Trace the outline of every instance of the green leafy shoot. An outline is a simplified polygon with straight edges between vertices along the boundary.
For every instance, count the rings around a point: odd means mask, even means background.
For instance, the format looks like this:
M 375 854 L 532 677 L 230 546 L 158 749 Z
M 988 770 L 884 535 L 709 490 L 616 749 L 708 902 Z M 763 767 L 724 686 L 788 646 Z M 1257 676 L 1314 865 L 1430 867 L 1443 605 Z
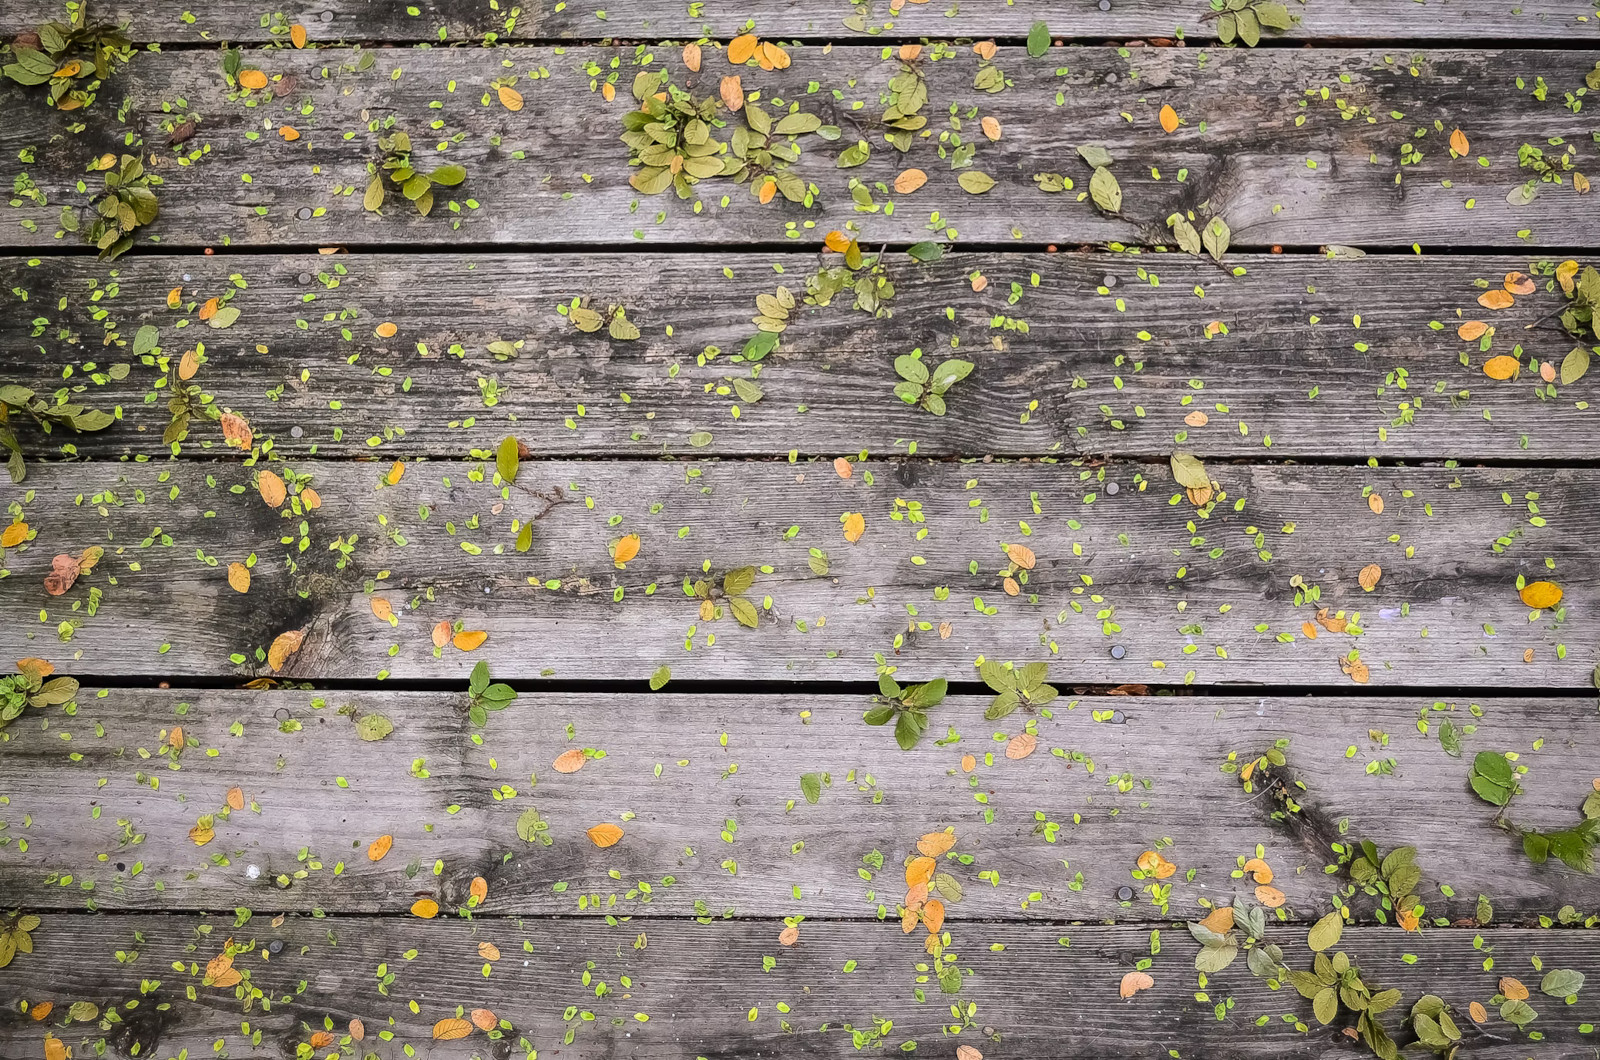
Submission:
M 39 660 L 23 660 L 20 673 L 0 677 L 0 731 L 22 715 L 27 707 L 59 706 L 69 703 L 74 699 L 79 689 L 79 681 L 69 677 L 49 677 L 54 669 L 48 666 L 29 666 L 29 662 L 37 664 Z
M 894 391 L 906 404 L 917 405 L 934 415 L 943 416 L 947 410 L 945 395 L 955 384 L 968 376 L 976 366 L 971 362 L 954 358 L 941 361 L 931 372 L 922 358 L 922 352 L 919 347 L 913 353 L 896 357 L 895 368 L 902 381 L 896 384 Z
M 373 176 L 364 195 L 363 207 L 370 212 L 380 212 L 388 195 L 384 180 L 385 174 L 403 197 L 414 204 L 420 215 L 427 217 L 434 206 L 434 186 L 454 187 L 463 183 L 467 175 L 465 168 L 458 164 L 445 164 L 425 173 L 417 169 L 411 158 L 412 145 L 408 133 L 397 131 L 379 138 L 379 147 L 385 153 L 382 162 L 372 168 Z
M 159 176 L 146 172 L 142 160 L 136 156 L 124 154 L 118 159 L 108 153 L 96 161 L 94 167 L 105 171 L 105 190 L 90 201 L 97 217 L 84 234 L 84 239 L 98 248 L 100 260 L 114 260 L 133 246 L 138 228 L 152 223 L 159 215 L 159 205 L 153 188 L 163 183 Z M 76 229 L 78 220 L 69 206 L 62 213 L 63 227 L 70 231 Z
M 702 621 L 715 621 L 723 616 L 725 604 L 739 624 L 756 629 L 759 623 L 759 613 L 756 605 L 745 596 L 754 583 L 756 570 L 752 565 L 728 571 L 719 583 L 708 579 L 684 580 L 684 593 L 700 601 L 699 616 Z
M 1031 663 L 1019 668 L 1013 665 L 987 659 L 979 667 L 979 675 L 986 685 L 997 693 L 984 714 L 987 720 L 997 720 L 1011 714 L 1020 706 L 1031 713 L 1058 697 L 1058 690 L 1045 682 L 1048 672 L 1048 664 L 1044 662 Z
M 19 34 L 10 44 L 0 49 L 0 71 L 6 78 L 26 86 L 47 85 L 46 100 L 51 107 L 64 111 L 72 111 L 91 105 L 103 81 L 132 59 L 135 49 L 120 27 L 88 23 L 88 2 L 68 5 L 71 23 L 50 22 L 39 27 L 36 31 Z
M 1291 29 L 1300 16 L 1291 13 L 1286 4 L 1275 0 L 1211 0 L 1212 12 L 1205 17 L 1217 19 L 1219 40 L 1225 45 L 1241 42 L 1252 49 L 1260 42 L 1264 30 L 1282 32 Z
M 488 712 L 503 710 L 518 697 L 516 691 L 504 683 L 493 683 L 487 662 L 479 661 L 472 670 L 469 681 L 469 719 L 476 727 L 486 726 Z
M 1341 1009 L 1356 1016 L 1358 1033 L 1372 1051 L 1383 1060 L 1398 1060 L 1398 1047 L 1377 1018 L 1400 1001 L 1401 993 L 1398 989 L 1374 990 L 1344 951 L 1338 951 L 1331 956 L 1313 944 L 1316 951 L 1313 971 L 1292 971 L 1289 979 L 1302 996 L 1312 1001 L 1315 1018 L 1324 1027 L 1338 1019 Z
M 1473 789 L 1483 800 L 1498 807 L 1505 807 L 1514 795 L 1520 792 L 1510 763 L 1502 753 L 1491 751 L 1478 752 L 1473 761 L 1470 774 L 1470 782 Z
M 1415 863 L 1416 849 L 1411 846 L 1398 847 L 1385 856 L 1380 856 L 1376 845 L 1369 841 L 1359 843 L 1359 852 L 1351 862 L 1350 871 L 1352 880 L 1370 895 L 1382 895 L 1397 916 L 1419 916 L 1420 901 L 1415 895 L 1421 880 L 1421 871 Z
M 59 427 L 78 432 L 97 432 L 110 426 L 117 419 L 110 413 L 63 401 L 52 403 L 29 388 L 14 385 L 0 385 L 0 449 L 8 450 L 7 469 L 14 484 L 23 481 L 25 473 L 21 444 L 16 435 L 12 423 L 12 417 L 27 416 L 47 435 Z
M 37 915 L 25 914 L 16 910 L 0 919 L 0 968 L 8 967 L 17 953 L 29 954 L 33 953 L 33 942 L 30 933 L 39 927 L 41 920 Z
M 863 714 L 863 719 L 868 725 L 881 726 L 893 722 L 896 741 L 902 750 L 910 750 L 918 744 L 928 725 L 928 711 L 942 702 L 947 695 L 948 681 L 942 678 L 919 684 L 901 687 L 891 676 L 884 674 L 879 678 L 879 694 L 871 698 L 874 706 Z

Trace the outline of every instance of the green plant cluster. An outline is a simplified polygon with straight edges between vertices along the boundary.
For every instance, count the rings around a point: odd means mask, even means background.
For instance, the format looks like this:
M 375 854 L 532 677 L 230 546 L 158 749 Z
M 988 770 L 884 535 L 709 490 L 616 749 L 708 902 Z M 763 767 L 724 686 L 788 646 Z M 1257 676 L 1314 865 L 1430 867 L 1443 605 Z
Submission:
M 394 183 L 402 196 L 414 204 L 420 215 L 427 217 L 434 206 L 434 186 L 456 187 L 466 179 L 467 171 L 460 164 L 445 164 L 426 172 L 419 170 L 411 159 L 412 145 L 408 133 L 397 131 L 379 138 L 379 147 L 385 154 L 364 194 L 363 207 L 370 212 L 379 212 L 386 199 L 385 175 Z
M 71 23 L 51 22 L 40 26 L 36 31 L 21 34 L 8 45 L 0 48 L 0 74 L 25 86 L 48 85 L 46 99 L 50 106 L 63 111 L 72 111 L 91 105 L 101 82 L 133 57 L 133 43 L 124 35 L 122 27 L 88 23 L 87 2 L 69 6 Z
M 13 482 L 20 483 L 25 475 L 21 445 L 11 424 L 11 417 L 27 415 L 48 435 L 58 426 L 80 432 L 96 432 L 110 426 L 116 419 L 110 413 L 61 400 L 53 404 L 31 389 L 18 385 L 0 385 L 0 449 L 10 450 L 6 466 Z

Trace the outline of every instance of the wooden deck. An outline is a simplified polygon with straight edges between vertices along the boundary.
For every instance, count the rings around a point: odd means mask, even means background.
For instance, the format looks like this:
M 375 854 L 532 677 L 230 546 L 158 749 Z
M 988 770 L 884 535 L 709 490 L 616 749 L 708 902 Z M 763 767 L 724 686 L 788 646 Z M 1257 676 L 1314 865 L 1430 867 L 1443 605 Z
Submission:
M 232 0 L 171 7 L 107 0 L 90 15 L 126 24 L 135 55 L 73 111 L 1 76 L 0 400 L 104 409 L 110 426 L 84 433 L 11 409 L 26 478 L 1 484 L 0 674 L 0 827 L 0 1060 L 560 1057 L 701 1060 L 910 1054 L 958 1060 L 1320 1060 L 1371 1055 L 1556 1060 L 1600 1057 L 1600 709 L 1600 450 L 1589 267 L 1600 264 L 1600 9 L 1568 0 L 1291 0 L 1248 48 L 1224 3 L 1135 0 L 548 2 L 321 0 L 266 11 Z M 634 189 L 623 122 L 656 72 L 712 114 L 708 138 L 772 157 L 658 196 Z M 160 213 L 113 262 L 85 242 L 97 196 L 124 154 L 142 158 Z M 392 182 L 380 213 L 363 202 L 393 132 L 409 133 L 418 170 L 462 166 L 422 217 Z M 864 720 L 881 685 L 948 681 L 912 748 Z M 61 4 L 16 0 L 0 11 L 0 38 L 24 47 Z M 933 404 L 896 387 L 949 359 L 973 366 Z M 778 49 L 732 66 L 751 32 Z

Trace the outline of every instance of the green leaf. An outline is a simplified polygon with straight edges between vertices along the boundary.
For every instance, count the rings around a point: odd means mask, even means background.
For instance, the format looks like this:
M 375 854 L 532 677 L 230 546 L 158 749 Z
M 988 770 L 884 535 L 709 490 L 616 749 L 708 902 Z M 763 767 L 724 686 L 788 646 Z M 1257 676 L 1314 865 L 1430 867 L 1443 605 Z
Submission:
M 1261 26 L 1284 32 L 1292 27 L 1293 19 L 1286 5 L 1275 0 L 1264 2 L 1253 5 L 1253 11 Z
M 1254 12 L 1249 7 L 1235 12 L 1239 38 L 1249 47 L 1254 47 L 1258 45 L 1261 35 L 1261 27 Z
M 871 708 L 863 714 L 863 721 L 867 724 L 873 726 L 880 726 L 886 724 L 894 718 L 896 711 L 892 706 L 885 705 Z
M 1122 202 L 1122 192 L 1116 179 L 1109 169 L 1102 166 L 1095 169 L 1090 186 L 1091 196 L 1096 204 L 1107 213 L 1119 213 Z
M 542 834 L 547 830 L 547 825 L 535 808 L 529 807 L 522 812 L 516 823 L 516 830 L 519 837 L 526 842 L 533 843 L 540 840 Z
M 1453 757 L 1460 757 L 1462 748 L 1461 739 L 1461 730 L 1446 717 L 1441 723 L 1439 733 L 1441 746 L 1446 753 Z
M 936 262 L 942 259 L 944 252 L 942 244 L 929 241 L 923 241 L 908 247 L 906 252 L 913 260 L 924 263 Z
M 1501 1018 L 1521 1028 L 1537 1018 L 1537 1012 L 1524 1000 L 1509 1000 L 1501 1006 L 1499 1014 Z
M 1114 158 L 1103 145 L 1095 144 L 1089 144 L 1078 147 L 1078 154 L 1089 166 L 1096 169 L 1108 167 L 1114 163 Z
M 1328 1025 L 1336 1018 L 1338 1009 L 1338 997 L 1336 991 L 1331 987 L 1325 987 L 1318 992 L 1313 999 L 1313 1013 L 1321 1025 Z
M 1223 255 L 1230 245 L 1231 235 L 1231 229 L 1221 217 L 1213 217 L 1205 227 L 1202 238 L 1205 249 L 1210 253 L 1214 260 L 1220 262 Z
M 612 338 L 619 341 L 630 341 L 638 339 L 641 333 L 636 325 L 627 320 L 623 312 L 618 311 L 610 320 L 608 331 Z
M 753 585 L 756 573 L 754 566 L 746 566 L 729 571 L 724 577 L 723 584 L 723 592 L 729 596 L 738 596 L 748 591 Z
M 1474 759 L 1470 779 L 1472 788 L 1484 800 L 1494 805 L 1503 807 L 1509 803 L 1516 787 L 1512 768 L 1502 753 L 1491 751 L 1478 752 Z
M 999 693 L 991 702 L 984 715 L 987 720 L 998 720 L 1014 712 L 1020 704 L 1021 698 L 1018 692 L 1014 690 Z
M 1224 945 L 1203 945 L 1195 959 L 1195 966 L 1198 971 L 1210 974 L 1222 971 L 1232 964 L 1239 954 L 1238 944 L 1230 939 Z
M 364 194 L 363 201 L 363 208 L 371 213 L 379 210 L 383 204 L 385 197 L 385 189 L 382 174 L 373 177 Z
M 1202 241 L 1199 234 L 1185 216 L 1180 213 L 1175 213 L 1167 218 L 1167 223 L 1171 228 L 1180 248 L 1186 252 L 1197 255 L 1202 252 Z
M 211 328 L 220 330 L 229 328 L 238 320 L 242 311 L 236 307 L 229 305 L 218 309 L 208 322 Z
M 1231 44 L 1237 38 L 1237 22 L 1234 14 L 1230 12 L 1220 16 L 1218 20 L 1218 33 L 1220 41 L 1224 44 Z
M 907 381 L 919 384 L 926 384 L 929 378 L 929 372 L 925 363 L 920 358 L 907 354 L 896 357 L 894 364 L 897 374 Z
M 488 686 L 491 680 L 489 669 L 487 662 L 479 660 L 471 672 L 469 680 L 469 693 L 473 696 L 480 696 Z
M 1209 487 L 1210 483 L 1209 473 L 1200 459 L 1188 453 L 1180 451 L 1174 453 L 1170 459 L 1170 465 L 1175 482 L 1186 489 L 1203 489 Z
M 915 711 L 903 711 L 897 715 L 895 726 L 895 735 L 897 743 L 902 750 L 911 750 L 918 744 L 925 727 L 925 716 Z
M 757 628 L 759 623 L 757 608 L 746 597 L 736 596 L 729 599 L 729 605 L 733 615 L 740 624 L 750 628 Z
M 1546 973 L 1541 982 L 1540 991 L 1549 996 L 1563 999 L 1577 994 L 1586 981 L 1582 972 L 1571 969 L 1555 969 Z
M 899 698 L 906 706 L 920 710 L 925 710 L 941 703 L 947 695 L 948 683 L 943 677 L 928 682 L 908 687 Z
M 870 146 L 865 140 L 858 140 L 855 144 L 848 146 L 841 152 L 837 161 L 837 169 L 853 168 L 864 164 L 870 156 Z
M 1591 355 L 1587 349 L 1581 346 L 1574 348 L 1565 355 L 1560 368 L 1560 384 L 1565 385 L 1570 385 L 1583 377 L 1589 369 L 1591 361 Z
M 818 115 L 802 112 L 795 112 L 787 115 L 776 124 L 774 132 L 779 135 L 800 135 L 814 132 L 822 127 L 822 120 Z
M 461 184 L 465 179 L 467 174 L 465 168 L 457 164 L 447 164 L 431 171 L 428 176 L 433 183 L 445 186 L 455 186 Z
M 933 394 L 942 395 L 957 382 L 967 377 L 976 366 L 971 362 L 959 359 L 947 359 L 939 364 L 932 373 L 930 389 Z
M 800 787 L 806 802 L 813 805 L 819 802 L 822 786 L 822 774 L 818 772 L 804 773 L 800 778 Z
M 141 326 L 136 333 L 133 348 L 133 355 L 138 357 L 151 352 L 160 345 L 160 333 L 159 328 L 153 325 L 146 324 Z
M 1336 910 L 1323 917 L 1313 926 L 1308 934 L 1308 947 L 1314 952 L 1319 953 L 1337 944 L 1341 938 L 1344 924 L 1343 914 Z
M 1042 57 L 1050 47 L 1051 37 L 1047 24 L 1043 21 L 1035 21 L 1030 28 L 1027 38 L 1027 51 L 1030 57 Z
M 746 360 L 754 362 L 760 361 L 777 347 L 779 340 L 779 334 L 767 332 L 759 332 L 745 342 L 741 350 L 741 354 Z
M 971 194 L 976 195 L 983 194 L 992 188 L 996 183 L 994 179 L 986 174 L 976 170 L 965 170 L 958 178 L 958 182 L 962 188 Z
M 655 670 L 649 680 L 649 686 L 652 691 L 658 691 L 667 684 L 671 676 L 671 669 L 667 664 L 663 664 Z
M 518 533 L 515 544 L 516 551 L 520 553 L 526 553 L 531 549 L 532 541 L 532 521 L 524 523 Z
M 383 739 L 394 731 L 394 724 L 387 716 L 377 713 L 370 713 L 362 716 L 356 721 L 355 726 L 358 735 L 363 741 L 375 742 Z
M 496 469 L 500 477 L 508 484 L 515 482 L 520 467 L 519 447 L 516 437 L 507 435 L 498 446 L 496 454 Z

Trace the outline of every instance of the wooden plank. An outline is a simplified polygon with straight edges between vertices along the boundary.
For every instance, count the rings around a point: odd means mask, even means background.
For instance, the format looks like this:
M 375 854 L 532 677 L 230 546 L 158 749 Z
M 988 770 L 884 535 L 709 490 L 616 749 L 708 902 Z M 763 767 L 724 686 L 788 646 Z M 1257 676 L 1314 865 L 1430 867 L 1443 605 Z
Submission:
M 41 1026 L 10 1005 L 0 1019 L 0 1047 L 13 1056 L 38 1056 L 49 1032 L 86 1055 L 98 1047 L 139 1047 L 139 1055 L 288 1055 L 326 1027 L 346 1049 L 392 1055 L 404 1047 L 435 1057 L 498 1055 L 671 1058 L 789 1055 L 854 1058 L 868 1045 L 947 1057 L 964 1043 L 991 1057 L 1104 1058 L 1112 1041 L 1117 1056 L 1220 1055 L 1243 1058 L 1308 1058 L 1357 1053 L 1340 1028 L 1316 1026 L 1309 1004 L 1291 988 L 1273 989 L 1236 961 L 1197 991 L 1192 959 L 1198 948 L 1181 928 L 1164 931 L 1150 970 L 1157 986 L 1124 1003 L 1116 985 L 1152 947 L 1147 928 L 947 922 L 950 961 L 963 972 L 959 997 L 941 996 L 918 943 L 890 923 L 806 921 L 795 948 L 779 946 L 777 921 L 690 922 L 639 918 L 610 928 L 596 921 L 404 921 L 362 918 L 255 918 L 240 926 L 230 917 L 52 915 L 36 931 L 36 951 L 0 971 L 0 986 L 11 997 L 55 1006 Z M 1592 1055 L 1600 932 L 1494 929 L 1406 935 L 1391 928 L 1349 928 L 1339 944 L 1372 983 L 1404 994 L 1383 1021 L 1396 1035 L 1417 997 L 1432 992 L 1456 1008 L 1467 1055 L 1504 1060 L 1579 1060 Z M 232 989 L 204 986 L 206 966 L 230 938 L 241 950 L 232 963 L 271 1004 L 243 1007 Z M 1535 1042 L 1493 1013 L 1500 976 L 1516 976 L 1533 990 Z M 498 1044 L 477 1032 L 456 1042 L 431 1042 L 435 1022 L 483 1007 L 508 1024 Z M 1590 981 L 1571 1007 L 1539 993 L 1540 968 L 1580 970 Z M 1267 931 L 1293 970 L 1312 966 L 1302 929 Z M 119 1024 L 68 1023 L 67 1008 L 81 999 L 118 1012 Z M 1475 1026 L 1465 1015 L 1472 1001 L 1489 1007 L 1489 1021 Z M 364 1043 L 344 1039 L 351 1018 L 363 1021 Z M 497 962 L 479 956 L 483 942 L 499 948 Z
M 1600 58 L 1597 51 L 1435 51 L 1408 61 L 1380 50 L 1182 50 L 1088 47 L 1031 59 L 1018 47 L 1001 48 L 993 61 L 1013 86 L 993 95 L 974 88 L 982 60 L 965 47 L 927 66 L 929 136 L 902 156 L 872 131 L 900 61 L 880 47 L 797 48 L 787 71 L 740 68 L 746 89 L 844 125 L 839 143 L 810 136 L 791 172 L 819 189 L 814 209 L 779 199 L 765 206 L 726 177 L 702 182 L 698 207 L 671 194 L 642 198 L 628 184 L 627 148 L 617 140 L 637 65 L 634 48 L 366 51 L 369 67 L 351 50 L 275 50 L 250 58 L 291 86 L 281 98 L 231 99 L 211 50 L 142 55 L 103 95 L 126 101 L 126 123 L 158 145 L 179 119 L 170 102 L 182 98 L 200 124 L 180 148 L 154 147 L 151 162 L 165 181 L 152 234 L 163 248 L 360 244 L 817 244 L 825 232 L 855 221 L 870 244 L 939 238 L 1033 244 L 1167 242 L 1170 213 L 1204 206 L 1227 220 L 1238 249 L 1319 245 L 1562 247 L 1600 244 L 1600 219 L 1579 207 L 1569 183 L 1546 186 L 1530 206 L 1514 209 L 1505 198 L 1530 175 L 1516 163 L 1522 145 L 1586 141 L 1588 120 L 1559 104 Z M 127 127 L 100 120 L 69 136 L 78 115 L 52 112 L 11 85 L 3 98 L 28 116 L 0 129 L 1 178 L 27 173 L 39 196 L 19 196 L 5 240 L 24 247 L 71 246 L 59 228 L 61 207 L 85 202 L 77 187 L 92 157 L 128 148 Z M 468 171 L 453 213 L 444 201 L 428 219 L 398 201 L 380 218 L 362 208 L 380 131 L 391 119 L 427 153 L 430 129 Z M 1102 215 L 1086 196 L 1091 171 L 1074 152 L 1087 143 L 1109 148 L 1123 193 L 1121 219 Z M 676 48 L 639 51 L 700 95 L 713 94 L 729 67 L 714 53 L 687 82 Z M 998 182 L 986 194 L 970 195 L 959 186 L 953 136 L 977 146 L 970 165 Z M 490 81 L 515 74 L 527 103 L 518 113 L 495 103 Z M 887 186 L 908 165 L 928 172 L 925 188 L 897 198 Z M 866 164 L 841 171 L 836 162 L 860 135 L 875 148 Z M 1039 172 L 1060 172 L 1077 182 L 1074 192 L 1048 195 L 1034 181 Z M 1468 133 L 1473 158 L 1451 159 L 1446 140 L 1457 125 Z M 850 196 L 853 179 L 870 188 L 878 213 L 862 212 Z M 1156 112 L 1169 103 L 1189 125 L 1164 134 Z M 979 114 L 1000 120 L 1003 137 L 993 144 L 977 131 Z M 604 103 L 591 69 L 618 82 L 618 100 Z M 286 123 L 302 134 L 288 143 L 276 133 Z M 1547 102 L 1534 97 L 1537 76 L 1550 88 Z
M 1065 696 L 1032 721 L 1039 749 L 1027 759 L 1007 760 L 1004 741 L 1028 720 L 983 721 L 988 698 L 953 696 L 934 711 L 930 736 L 911 753 L 896 750 L 889 731 L 862 725 L 867 696 L 533 694 L 476 728 L 467 721 L 465 695 L 415 692 L 227 692 L 118 689 L 80 695 L 76 712 L 34 712 L 7 733 L 0 887 L 27 909 L 271 909 L 403 913 L 421 892 L 451 908 L 464 907 L 474 876 L 487 879 L 487 915 L 704 915 L 898 918 L 902 865 L 924 833 L 954 828 L 955 851 L 940 863 L 964 893 L 947 899 L 954 918 L 1163 920 L 1206 915 L 1203 904 L 1255 886 L 1234 877 L 1240 856 L 1261 851 L 1287 901 L 1278 917 L 1305 923 L 1320 917 L 1348 878 L 1329 874 L 1338 841 L 1417 846 L 1427 920 L 1439 926 L 1476 915 L 1479 894 L 1489 896 L 1500 922 L 1531 921 L 1560 907 L 1600 909 L 1600 880 L 1556 865 L 1534 866 L 1466 785 L 1477 750 L 1519 751 L 1528 773 L 1509 816 L 1525 827 L 1557 830 L 1575 822 L 1590 788 L 1600 720 L 1592 700 Z M 1249 793 L 1222 765 L 1257 758 L 1283 740 L 1298 816 L 1257 785 Z M 1166 840 L 1165 856 L 1181 868 L 1163 905 L 1132 872 L 1141 853 Z M 376 744 L 361 740 L 352 716 L 389 717 L 396 730 Z M 550 847 L 521 840 L 517 822 L 531 807 L 547 822 Z M 618 845 L 599 850 L 583 832 L 607 820 L 626 830 Z M 566 749 L 603 751 L 573 775 L 551 768 Z M 801 773 L 831 776 L 815 805 L 802 798 Z M 217 814 L 213 839 L 198 848 L 189 835 L 200 817 Z M 365 853 L 379 835 L 393 836 L 393 849 L 376 864 Z M 1358 896 L 1352 918 L 1372 923 L 1378 904 Z M 1463 742 L 1454 758 L 1439 743 L 1446 721 Z M 224 793 L 237 786 L 245 806 L 228 812 Z M 964 753 L 980 759 L 971 775 L 958 766 Z M 186 750 L 168 754 L 174 725 Z
M 1203 446 L 1210 454 L 1285 458 L 1562 456 L 1597 415 L 1585 383 L 1557 392 L 1539 379 L 1536 364 L 1564 357 L 1571 339 L 1544 319 L 1562 294 L 1546 290 L 1494 315 L 1474 304 L 1482 284 L 1534 265 L 1514 258 L 1316 260 L 1298 256 L 1239 256 L 1237 277 L 1183 256 L 959 254 L 928 266 L 889 254 L 893 317 L 874 318 L 843 303 L 798 308 L 778 350 L 756 369 L 765 396 L 751 405 L 731 387 L 754 370 L 734 359 L 754 330 L 755 297 L 783 283 L 803 292 L 816 262 L 786 255 L 406 255 L 197 259 L 133 258 L 111 265 L 71 257 L 0 261 L 0 290 L 13 291 L 12 311 L 0 316 L 0 344 L 14 352 L 6 379 L 47 392 L 70 386 L 76 400 L 122 412 L 121 425 L 93 436 L 57 436 L 73 455 L 99 457 L 156 453 L 169 420 L 169 364 L 201 341 L 208 360 L 193 379 L 216 404 L 249 418 L 256 438 L 282 456 L 455 456 L 470 448 L 492 448 L 510 428 L 536 453 L 571 455 L 806 455 L 904 450 L 910 440 L 920 455 L 1092 453 L 1157 459 L 1177 445 Z M 938 418 L 895 397 L 894 356 L 912 349 L 967 357 L 978 365 Z M 555 308 L 582 294 L 601 306 L 621 303 L 644 334 L 636 343 L 580 334 Z M 1522 344 L 1530 371 L 1509 384 L 1485 379 L 1482 361 Z M 243 315 L 226 333 L 201 326 L 194 310 L 225 291 Z M 1501 337 L 1488 352 L 1456 339 L 1458 322 L 1491 315 Z M 183 453 L 225 454 L 219 427 L 198 420 Z M 132 356 L 135 333 L 149 323 L 162 328 L 164 363 Z M 501 360 L 486 348 L 501 339 L 524 343 L 515 360 Z M 181 284 L 187 312 L 166 309 L 169 289 Z M 107 372 L 117 362 L 133 368 L 120 382 Z M 1202 428 L 1185 422 L 1197 409 L 1210 419 Z M 486 404 L 487 381 L 497 383 L 496 405 Z M 46 438 L 24 431 L 31 449 Z
M 858 463 L 844 480 L 829 463 L 527 462 L 513 490 L 494 488 L 492 463 L 420 463 L 386 489 L 389 465 L 301 461 L 277 471 L 313 482 L 322 507 L 302 518 L 267 507 L 255 488 L 256 469 L 218 463 L 40 465 L 28 476 L 21 512 L 41 538 L 7 557 L 13 582 L 0 604 L 18 650 L 46 656 L 82 675 L 241 675 L 265 671 L 256 654 L 284 631 L 305 630 L 305 642 L 280 677 L 461 678 L 483 656 L 506 678 L 640 679 L 668 663 L 680 677 L 741 680 L 875 680 L 879 652 L 917 678 L 971 675 L 975 658 L 1052 659 L 1062 681 L 1345 685 L 1340 661 L 1358 651 L 1378 685 L 1588 688 L 1600 653 L 1589 530 L 1600 513 L 1600 470 L 1213 465 L 1223 493 L 1198 512 L 1173 485 L 1167 465 Z M 760 627 L 702 620 L 683 583 L 750 565 L 763 567 L 749 592 Z M 43 591 L 53 554 L 104 545 L 102 563 L 60 599 Z M 1316 604 L 1295 605 L 1295 578 L 1355 625 L 1341 634 L 1305 638 Z M 486 651 L 433 653 L 428 632 L 442 621 L 489 634 Z M 1532 615 L 1518 598 L 1518 579 L 1556 578 L 1568 597 L 1559 610 Z M 1002 544 L 1024 542 L 1040 557 L 1019 597 L 1006 596 Z M 248 599 L 226 587 L 226 567 L 253 554 L 260 560 Z M 625 572 L 613 568 L 608 545 L 633 531 L 643 548 Z M 848 512 L 864 515 L 866 534 L 852 547 L 839 526 Z M 399 629 L 370 612 L 372 590 L 392 603 Z M 1357 573 L 1371 563 L 1385 570 L 1376 591 L 1362 592 Z M 515 552 L 518 519 L 532 526 L 529 553 Z M 810 569 L 813 547 L 831 557 L 828 577 Z M 600 643 L 626 643 L 628 652 L 598 662 Z M 90 616 L 91 589 L 105 593 Z
M 697 17 L 689 5 L 665 5 L 644 0 L 615 0 L 605 5 L 603 18 L 591 4 L 520 5 L 516 19 L 506 17 L 513 7 L 463 4 L 456 0 L 431 0 L 403 5 L 365 0 L 309 0 L 280 6 L 281 20 L 237 0 L 212 0 L 169 11 L 140 7 L 125 0 L 106 0 L 93 8 L 96 19 L 128 23 L 135 40 L 171 43 L 284 41 L 291 22 L 305 26 L 310 41 L 461 42 L 493 38 L 501 41 L 701 36 L 727 39 L 752 25 L 764 36 L 853 39 L 953 36 L 1024 37 L 1035 20 L 1044 20 L 1056 38 L 1180 37 L 1200 43 L 1215 38 L 1216 24 L 1204 2 L 1180 7 L 1159 0 L 1121 0 L 1106 7 L 1063 0 L 1029 0 L 962 7 L 908 4 L 896 14 L 839 0 L 821 3 L 792 0 L 762 0 L 732 8 L 705 7 Z M 1289 6 L 1300 22 L 1280 39 L 1302 41 L 1394 38 L 1401 41 L 1552 40 L 1593 39 L 1600 22 L 1585 5 L 1549 0 L 1525 0 L 1513 6 L 1487 0 L 1322 0 Z M 40 0 L 18 0 L 0 15 L 0 33 L 12 34 L 62 16 L 59 5 Z

